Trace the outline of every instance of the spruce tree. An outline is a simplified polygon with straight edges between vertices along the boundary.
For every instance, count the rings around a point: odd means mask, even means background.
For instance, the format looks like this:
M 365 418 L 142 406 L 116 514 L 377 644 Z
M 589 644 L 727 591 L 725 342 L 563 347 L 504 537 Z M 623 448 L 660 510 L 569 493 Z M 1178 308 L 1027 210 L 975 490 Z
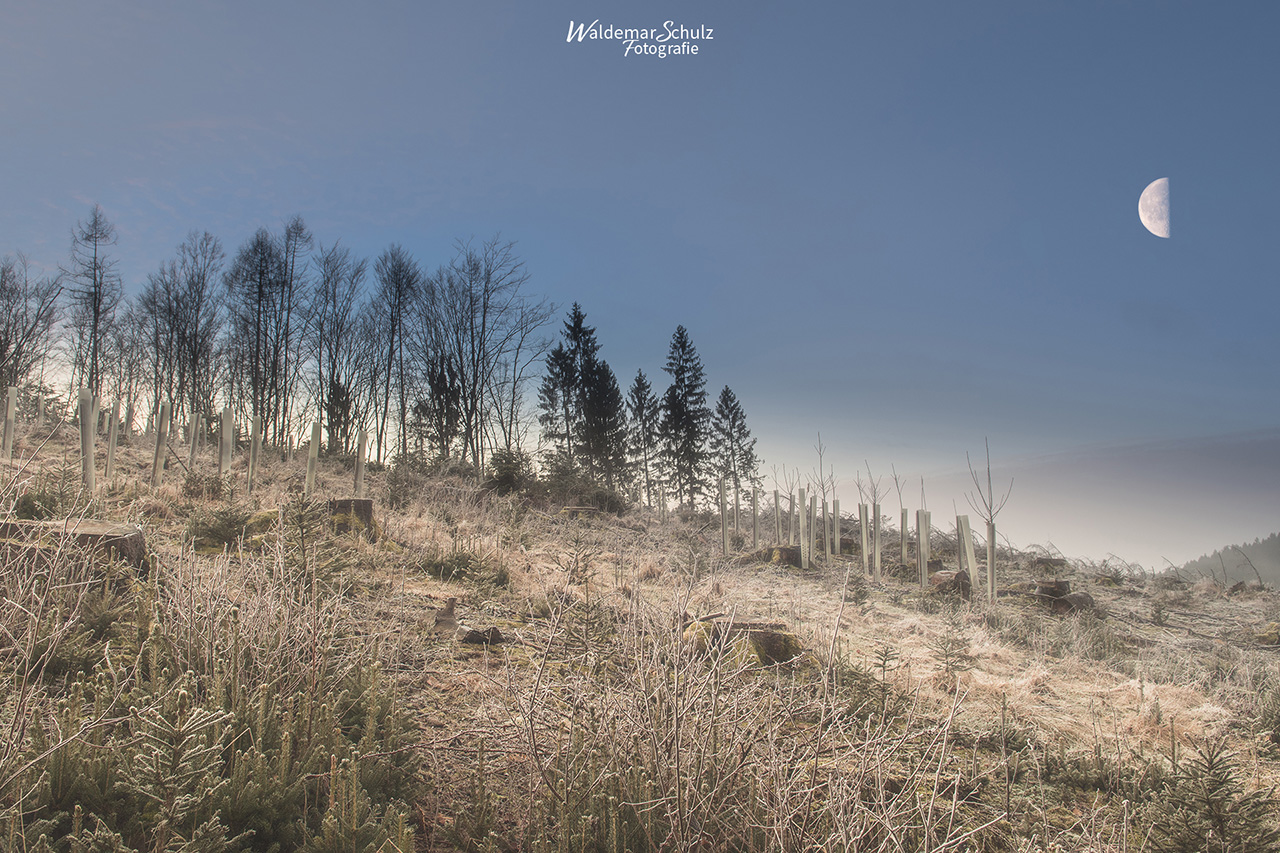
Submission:
M 637 374 L 629 391 L 627 402 L 632 428 L 630 449 L 637 469 L 641 477 L 646 505 L 652 506 L 659 447 L 659 427 L 661 412 L 658 399 L 641 369 Z
M 619 488 L 626 474 L 626 416 L 623 398 L 612 370 L 598 354 L 600 347 L 595 335 L 595 329 L 585 323 L 585 314 L 578 303 L 574 303 L 563 328 L 563 341 L 547 356 L 547 371 L 539 391 L 540 420 L 544 437 L 554 443 L 557 453 L 571 471 L 580 466 L 590 478 L 611 488 Z
M 714 465 L 718 475 L 730 479 L 734 490 L 734 506 L 739 505 L 742 482 L 755 483 L 759 461 L 755 452 L 756 441 L 748 431 L 744 409 L 729 387 L 725 386 L 719 396 L 712 420 L 711 437 L 711 451 Z
M 1194 755 L 1179 768 L 1174 778 L 1153 801 L 1150 809 L 1151 829 L 1148 848 L 1159 853 L 1268 853 L 1280 847 L 1280 831 L 1274 824 L 1276 802 L 1269 790 L 1247 791 L 1243 781 L 1244 773 L 1236 757 L 1227 748 L 1224 739 L 1208 741 L 1196 749 Z
M 686 329 L 679 325 L 671 342 L 665 370 L 671 377 L 671 383 L 664 395 L 660 430 L 663 446 L 663 455 L 667 463 L 678 503 L 693 506 L 702 489 L 708 458 L 707 440 L 711 413 L 707 407 L 704 368 Z
M 538 392 L 540 413 L 539 418 L 544 438 L 552 443 L 555 454 L 572 470 L 574 462 L 573 455 L 573 407 L 578 384 L 577 371 L 571 353 L 562 345 L 557 345 L 548 355 L 546 361 L 546 372 Z
M 623 398 L 613 372 L 607 363 L 593 354 L 581 365 L 580 414 L 578 436 L 583 457 L 592 476 L 610 489 L 617 489 L 625 479 L 626 469 L 627 425 Z

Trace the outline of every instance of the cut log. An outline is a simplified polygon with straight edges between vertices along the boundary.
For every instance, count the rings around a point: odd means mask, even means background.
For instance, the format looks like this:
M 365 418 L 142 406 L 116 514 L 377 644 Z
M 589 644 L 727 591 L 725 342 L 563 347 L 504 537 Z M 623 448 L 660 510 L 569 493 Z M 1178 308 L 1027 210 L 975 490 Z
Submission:
M 73 544 L 124 562 L 136 569 L 145 570 L 147 566 L 145 539 L 142 530 L 138 526 L 93 519 L 72 519 L 52 521 L 11 520 L 0 522 L 0 539 L 5 540 L 5 547 L 45 549 L 56 549 L 65 544 Z

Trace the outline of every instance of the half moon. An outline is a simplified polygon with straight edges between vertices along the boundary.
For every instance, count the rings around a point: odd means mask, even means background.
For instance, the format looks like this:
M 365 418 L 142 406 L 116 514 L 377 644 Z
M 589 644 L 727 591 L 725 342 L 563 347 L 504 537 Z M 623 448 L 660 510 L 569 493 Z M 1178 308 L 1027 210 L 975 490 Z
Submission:
M 1145 188 L 1140 197 L 1138 211 L 1141 222 L 1152 234 L 1164 238 L 1169 238 L 1171 233 L 1170 210 L 1169 179 L 1164 177 L 1154 181 Z

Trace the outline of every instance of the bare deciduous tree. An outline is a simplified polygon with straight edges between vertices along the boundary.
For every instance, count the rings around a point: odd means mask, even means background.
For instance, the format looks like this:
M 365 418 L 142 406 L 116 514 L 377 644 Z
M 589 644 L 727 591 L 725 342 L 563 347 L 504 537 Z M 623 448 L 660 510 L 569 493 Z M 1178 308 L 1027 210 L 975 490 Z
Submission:
M 406 362 L 406 328 L 412 306 L 419 300 L 424 278 L 417 263 L 399 244 L 393 244 L 380 255 L 374 266 L 374 273 L 379 287 L 373 304 L 382 351 L 379 367 L 382 383 L 376 434 L 377 459 L 382 461 L 386 443 L 389 439 L 388 424 L 392 400 L 392 391 L 396 391 L 399 453 L 405 456 L 408 452 L 407 422 L 413 382 L 412 365 Z
M 59 297 L 63 289 L 60 276 L 33 277 L 27 258 L 19 253 L 16 258 L 6 257 L 0 260 L 0 387 L 21 385 L 45 359 L 51 347 L 56 324 L 60 316 Z
M 549 301 L 543 300 L 522 300 L 516 309 L 517 315 L 514 319 L 513 334 L 508 344 L 508 354 L 503 358 L 495 375 L 491 394 L 494 405 L 497 438 L 505 451 L 513 451 L 523 444 L 529 425 L 523 417 L 522 404 L 525 388 L 531 380 L 530 369 L 547 353 L 550 343 L 539 333 L 553 318 L 554 307 Z
M 456 254 L 451 263 L 431 276 L 427 304 L 423 306 L 423 326 L 429 330 L 429 345 L 457 370 L 460 405 L 458 414 L 462 459 L 482 471 L 487 450 L 495 444 L 495 432 L 490 426 L 497 422 L 500 397 L 496 390 L 504 366 L 528 338 L 529 330 L 543 325 L 550 310 L 535 310 L 539 304 L 521 290 L 529 278 L 523 263 L 514 253 L 514 244 L 496 237 L 477 246 L 468 241 L 456 243 Z M 520 368 L 508 374 L 510 381 L 519 382 L 525 371 Z
M 360 337 L 357 333 L 360 300 L 367 268 L 366 260 L 353 258 L 349 249 L 340 246 L 335 242 L 330 248 L 320 247 L 317 256 L 317 274 L 310 312 L 312 346 L 315 368 L 315 395 L 322 423 L 327 430 L 330 452 L 347 452 L 351 450 L 351 439 L 358 416 L 355 390 Z
M 131 428 L 132 416 L 146 380 L 149 360 L 147 319 L 140 312 L 136 303 L 129 303 L 111 325 L 106 336 L 104 349 L 110 369 L 103 374 L 109 396 L 124 403 L 123 422 L 126 428 Z
M 70 299 L 74 378 L 95 395 L 99 395 L 101 379 L 101 361 L 104 333 L 113 318 L 123 294 L 121 279 L 116 271 L 116 262 L 107 252 L 117 241 L 115 229 L 99 206 L 95 203 L 87 220 L 78 223 L 72 233 L 69 264 L 63 271 Z
M 216 408 L 216 397 L 223 373 L 219 356 L 225 322 L 225 303 L 217 287 L 225 256 L 220 241 L 208 232 L 197 234 L 193 230 L 178 248 L 177 277 L 179 288 L 177 310 L 179 371 L 186 389 L 185 400 L 191 421 L 211 417 Z
M 306 263 L 303 253 L 310 247 L 312 238 L 300 216 L 291 219 L 278 239 L 263 227 L 237 253 L 223 280 L 232 298 L 232 337 L 228 355 L 232 368 L 232 397 L 247 416 L 262 416 L 265 438 L 280 444 L 290 435 L 292 410 L 303 363 Z
M 986 521 L 987 559 L 987 585 L 989 599 L 994 600 L 996 592 L 995 573 L 996 533 L 995 519 L 1007 502 L 1010 495 L 1013 483 L 1012 477 L 1003 496 L 997 500 L 994 496 L 989 446 L 989 441 L 984 439 L 986 454 L 986 489 L 985 494 L 977 471 L 973 467 L 966 452 L 966 459 L 972 479 L 977 490 L 976 494 L 967 492 L 966 497 L 971 507 Z

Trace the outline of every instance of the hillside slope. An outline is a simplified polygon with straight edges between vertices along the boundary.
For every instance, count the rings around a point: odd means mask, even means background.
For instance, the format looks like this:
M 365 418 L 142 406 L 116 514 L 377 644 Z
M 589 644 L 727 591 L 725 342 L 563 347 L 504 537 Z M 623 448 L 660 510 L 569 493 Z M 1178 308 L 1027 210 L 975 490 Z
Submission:
M 340 460 L 321 460 L 316 501 L 301 500 L 302 463 L 267 454 L 253 495 L 244 494 L 242 459 L 222 481 L 210 456 L 148 487 L 150 452 L 140 438 L 119 452 L 120 475 L 88 503 L 76 491 L 76 447 L 66 430 L 52 436 L 21 433 L 11 500 L 62 514 L 85 512 L 143 526 L 154 556 L 143 574 L 62 548 L 33 561 L 32 543 L 10 540 L 4 572 L 7 693 L 2 721 L 14 735 L 0 761 L 0 828 L 29 847 L 99 849 L 590 850 L 1195 850 L 1214 831 L 1247 849 L 1274 849 L 1274 807 L 1261 795 L 1280 779 L 1280 597 L 1268 589 L 1134 575 L 1123 566 L 1068 564 L 1001 550 L 997 602 L 923 592 L 911 571 L 890 567 L 879 587 L 865 579 L 856 553 L 804 572 L 745 552 L 722 556 L 713 519 L 660 523 L 652 512 L 581 513 L 482 490 L 463 478 L 404 469 L 370 474 L 378 537 L 334 533 L 322 499 L 350 497 L 350 472 Z M 1064 580 L 1096 601 L 1098 610 L 1056 616 L 1035 589 L 1047 579 Z M 932 549 L 950 564 L 955 544 L 936 538 Z M 1234 816 L 1216 830 L 1209 822 L 1216 809 Z

